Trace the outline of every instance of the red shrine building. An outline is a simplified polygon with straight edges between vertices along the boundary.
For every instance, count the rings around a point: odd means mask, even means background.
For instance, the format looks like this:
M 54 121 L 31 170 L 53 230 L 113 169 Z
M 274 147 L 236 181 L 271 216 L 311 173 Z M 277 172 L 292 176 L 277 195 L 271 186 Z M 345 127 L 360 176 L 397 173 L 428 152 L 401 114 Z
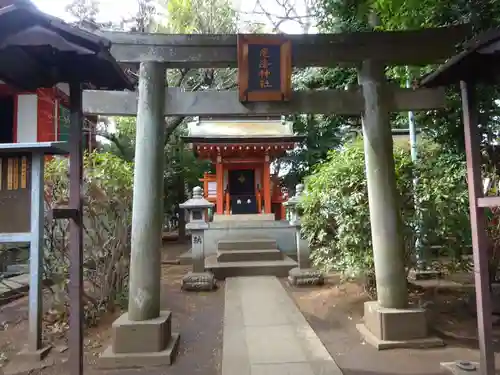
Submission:
M 67 84 L 60 84 L 52 88 L 42 88 L 32 92 L 21 92 L 0 81 L 0 124 L 0 143 L 25 143 L 59 141 L 67 141 L 69 132 L 69 88 Z M 86 132 L 85 141 L 86 148 L 93 148 L 95 144 L 95 132 Z M 90 129 L 94 128 L 97 122 L 95 118 L 86 118 Z
M 215 204 L 215 210 L 214 221 L 225 220 L 240 214 L 242 219 L 250 219 L 251 216 L 278 220 L 285 219 L 283 203 L 287 198 L 287 194 L 278 183 L 278 177 L 272 173 L 272 164 L 276 159 L 285 155 L 287 151 L 292 150 L 303 137 L 293 135 L 292 123 L 283 122 L 280 117 L 276 118 L 265 118 L 243 117 L 238 119 L 218 118 L 200 118 L 196 121 L 188 124 L 188 135 L 184 139 L 191 144 L 197 158 L 210 161 L 214 167 L 215 174 L 206 173 L 200 180 L 203 184 L 205 198 Z

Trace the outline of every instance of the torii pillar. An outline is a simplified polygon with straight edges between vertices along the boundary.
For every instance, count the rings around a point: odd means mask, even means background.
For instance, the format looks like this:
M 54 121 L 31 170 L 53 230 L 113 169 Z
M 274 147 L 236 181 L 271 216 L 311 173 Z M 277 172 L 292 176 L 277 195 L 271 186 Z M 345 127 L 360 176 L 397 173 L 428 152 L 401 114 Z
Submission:
M 364 110 L 362 118 L 366 171 L 375 272 L 378 301 L 366 302 L 364 308 L 364 323 L 356 326 L 365 340 L 379 349 L 440 346 L 444 344 L 441 339 L 428 336 L 425 308 L 408 306 L 407 280 L 405 269 L 405 248 L 402 233 L 402 221 L 400 213 L 393 154 L 393 142 L 390 123 L 390 97 L 385 78 L 384 66 L 374 61 L 364 61 L 359 72 L 359 81 L 362 89 L 364 101 Z
M 135 158 L 131 245 L 129 300 L 128 311 L 113 323 L 113 342 L 100 358 L 100 368 L 107 368 L 149 366 L 171 364 L 176 353 L 180 335 L 171 333 L 171 312 L 160 310 L 162 228 L 163 210 L 163 185 L 165 129 L 164 118 L 165 88 L 166 77 L 164 64 L 156 62 L 142 62 L 140 66 Z

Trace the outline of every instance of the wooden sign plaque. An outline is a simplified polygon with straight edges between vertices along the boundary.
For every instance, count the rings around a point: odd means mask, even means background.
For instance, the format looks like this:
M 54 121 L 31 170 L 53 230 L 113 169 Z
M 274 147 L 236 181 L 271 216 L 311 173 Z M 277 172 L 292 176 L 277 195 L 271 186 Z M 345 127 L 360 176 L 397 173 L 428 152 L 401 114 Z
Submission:
M 0 233 L 25 233 L 30 231 L 31 223 L 30 213 L 31 205 L 31 155 L 14 153 L 10 154 L 3 153 L 0 157 Z
M 238 35 L 238 70 L 239 98 L 241 102 L 287 101 L 289 101 L 291 96 L 291 77 L 292 67 L 291 42 L 282 36 Z

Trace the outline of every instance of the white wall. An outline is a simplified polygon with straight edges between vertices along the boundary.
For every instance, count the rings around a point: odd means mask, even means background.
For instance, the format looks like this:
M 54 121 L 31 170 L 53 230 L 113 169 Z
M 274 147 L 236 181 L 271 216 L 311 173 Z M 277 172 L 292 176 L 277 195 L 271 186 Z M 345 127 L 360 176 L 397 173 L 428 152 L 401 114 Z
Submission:
M 37 94 L 21 94 L 17 96 L 17 143 L 24 143 L 37 142 L 38 99 Z

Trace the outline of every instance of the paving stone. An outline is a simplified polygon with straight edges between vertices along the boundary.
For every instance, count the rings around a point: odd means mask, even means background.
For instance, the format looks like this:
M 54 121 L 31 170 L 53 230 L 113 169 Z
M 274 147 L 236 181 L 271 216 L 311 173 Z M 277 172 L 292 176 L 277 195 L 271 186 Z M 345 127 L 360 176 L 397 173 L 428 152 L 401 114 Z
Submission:
M 295 304 L 276 277 L 268 276 L 257 276 L 255 277 L 235 277 L 226 279 L 222 371 L 222 375 L 283 375 L 339 375 L 343 374 Z

